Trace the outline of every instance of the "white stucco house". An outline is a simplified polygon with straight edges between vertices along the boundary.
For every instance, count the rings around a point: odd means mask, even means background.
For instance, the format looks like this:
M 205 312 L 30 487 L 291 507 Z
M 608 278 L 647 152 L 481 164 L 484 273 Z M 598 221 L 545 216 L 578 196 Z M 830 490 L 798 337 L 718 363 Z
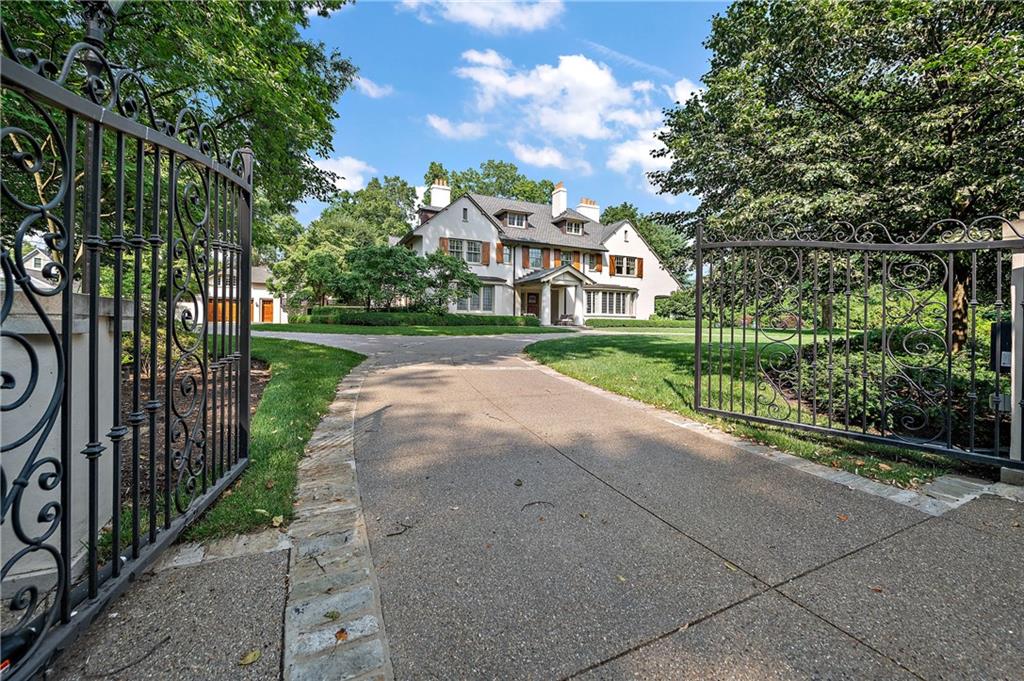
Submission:
M 480 293 L 453 304 L 451 312 L 508 315 L 536 314 L 542 325 L 565 323 L 583 324 L 587 318 L 612 317 L 646 319 L 654 313 L 655 299 L 679 289 L 679 283 L 660 261 L 645 240 L 627 220 L 607 225 L 600 224 L 598 203 L 583 197 L 575 210 L 568 208 L 568 192 L 560 181 L 547 205 L 470 193 L 450 202 L 450 188 L 444 180 L 437 180 L 430 188 L 430 204 L 419 208 L 420 224 L 398 242 L 422 255 L 441 249 L 466 261 L 483 284 Z
M 262 266 L 252 266 L 251 279 L 250 319 L 252 323 L 288 323 L 288 314 L 283 303 L 283 296 L 273 294 L 269 290 L 267 283 L 270 277 L 270 271 L 268 267 Z M 223 294 L 226 278 L 222 269 L 218 274 L 221 283 L 215 288 L 211 282 L 208 294 L 211 306 L 209 321 L 214 322 L 219 320 L 222 311 L 227 321 L 233 320 L 231 311 L 237 311 L 237 304 L 233 301 L 218 302 L 218 294 Z M 238 285 L 236 280 L 233 285 Z

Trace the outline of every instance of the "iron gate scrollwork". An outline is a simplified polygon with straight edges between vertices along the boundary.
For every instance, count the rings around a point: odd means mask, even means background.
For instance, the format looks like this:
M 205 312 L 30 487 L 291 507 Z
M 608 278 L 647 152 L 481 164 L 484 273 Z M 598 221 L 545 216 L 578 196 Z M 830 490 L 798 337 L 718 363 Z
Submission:
M 2 152 L 2 375 L 3 675 L 12 679 L 31 678 L 237 478 L 248 462 L 250 277 L 253 153 L 246 148 L 223 154 L 214 128 L 189 109 L 166 121 L 156 116 L 143 74 L 111 64 L 97 40 L 75 43 L 60 66 L 16 46 L 4 26 L 1 63 L 3 107 Z
M 1024 378 L 1017 403 L 1011 403 L 1012 377 L 1000 365 L 1006 358 L 991 350 L 1010 335 L 1012 253 L 1024 251 L 1024 222 L 986 216 L 968 223 L 949 219 L 926 226 L 915 237 L 895 236 L 881 223 L 798 226 L 790 224 L 756 227 L 743 235 L 701 228 L 696 241 L 696 408 L 703 413 L 936 453 L 985 464 L 1022 468 L 1021 460 L 1009 458 L 1014 417 L 1024 424 Z M 1023 299 L 1017 312 L 1024 321 Z

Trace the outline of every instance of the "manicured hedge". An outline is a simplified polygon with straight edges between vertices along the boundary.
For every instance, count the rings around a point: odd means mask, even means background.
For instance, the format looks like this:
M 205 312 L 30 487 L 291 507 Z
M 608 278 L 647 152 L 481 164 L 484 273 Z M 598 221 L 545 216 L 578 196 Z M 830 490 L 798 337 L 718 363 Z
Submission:
M 607 318 L 590 318 L 586 320 L 587 327 L 596 328 L 631 327 L 642 328 L 694 328 L 695 324 L 694 320 L 679 320 L 659 318 L 654 318 L 645 320 L 633 319 Z
M 319 323 L 366 326 L 540 326 L 538 318 L 532 315 L 518 316 L 451 314 L 447 313 L 439 314 L 424 312 L 352 312 L 329 308 L 314 308 L 309 315 L 303 315 L 301 320 L 293 317 L 291 321 L 301 323 Z

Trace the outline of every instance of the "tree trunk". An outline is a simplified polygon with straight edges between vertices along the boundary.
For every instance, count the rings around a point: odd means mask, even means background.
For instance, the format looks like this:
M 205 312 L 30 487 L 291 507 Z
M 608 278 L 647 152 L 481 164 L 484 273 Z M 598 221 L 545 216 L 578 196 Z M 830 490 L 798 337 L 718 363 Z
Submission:
M 969 338 L 969 292 L 971 285 L 971 267 L 959 258 L 953 257 L 953 284 L 952 297 L 950 301 L 952 316 L 952 346 L 951 351 L 955 353 L 963 350 L 967 345 Z

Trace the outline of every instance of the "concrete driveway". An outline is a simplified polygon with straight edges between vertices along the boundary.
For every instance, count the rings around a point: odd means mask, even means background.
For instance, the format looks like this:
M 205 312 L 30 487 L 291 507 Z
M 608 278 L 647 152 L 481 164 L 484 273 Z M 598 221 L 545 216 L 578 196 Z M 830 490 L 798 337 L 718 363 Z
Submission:
M 877 678 L 1024 679 L 1024 505 L 988 496 L 936 517 L 757 456 L 540 369 L 517 353 L 540 336 L 451 337 L 353 336 L 287 333 L 280 337 L 339 346 L 370 355 L 371 366 L 358 399 L 355 452 L 359 483 L 395 674 L 400 679 L 516 678 L 656 679 Z

